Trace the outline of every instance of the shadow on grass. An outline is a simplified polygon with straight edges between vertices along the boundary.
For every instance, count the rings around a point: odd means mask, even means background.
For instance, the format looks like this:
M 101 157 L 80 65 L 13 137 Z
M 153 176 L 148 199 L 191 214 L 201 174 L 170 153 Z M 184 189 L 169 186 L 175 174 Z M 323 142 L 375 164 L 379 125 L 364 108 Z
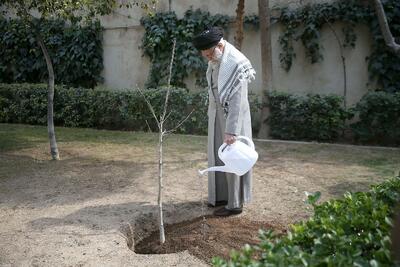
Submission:
M 103 198 L 113 194 L 129 192 L 145 196 L 156 192 L 158 169 L 158 164 L 154 161 L 135 162 L 134 160 L 107 160 L 78 155 L 59 161 L 38 161 L 28 156 L 10 155 L 0 155 L 1 162 L 0 197 L 0 203 L 10 207 L 18 207 L 18 205 L 40 207 L 46 207 L 57 205 L 71 204 L 98 198 Z M 175 172 L 179 172 L 205 161 L 205 159 L 188 159 L 165 160 L 167 176 Z
M 70 204 L 106 196 L 112 194 L 127 190 L 137 185 L 137 190 L 141 190 L 140 183 L 142 179 L 142 175 L 146 167 L 145 164 L 126 161 L 106 161 L 88 157 L 76 157 L 59 161 L 46 161 L 38 162 L 27 156 L 2 156 L 5 172 L 0 182 L 0 201 L 4 205 L 15 207 L 19 205 L 47 207 L 46 206 Z

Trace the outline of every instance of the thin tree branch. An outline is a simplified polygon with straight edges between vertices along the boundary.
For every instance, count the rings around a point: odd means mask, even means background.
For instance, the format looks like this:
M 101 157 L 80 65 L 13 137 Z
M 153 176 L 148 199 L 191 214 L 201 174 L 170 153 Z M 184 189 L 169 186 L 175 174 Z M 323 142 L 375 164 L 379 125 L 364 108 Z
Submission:
M 164 120 L 165 123 L 171 115 L 172 113 L 172 111 L 170 111 L 166 116 Z
M 147 126 L 149 130 L 149 132 L 152 132 L 151 128 L 146 119 L 145 121 Z
M 170 86 L 172 74 L 173 60 L 174 62 L 176 44 L 176 40 L 174 37 L 173 42 L 173 46 L 171 59 L 169 67 L 169 73 L 168 82 L 167 87 L 168 85 L 167 92 L 164 105 L 164 110 L 162 115 L 160 119 L 160 121 L 164 121 L 166 115 L 168 102 L 170 93 L 171 86 Z
M 177 126 L 176 126 L 172 129 L 165 132 L 165 134 L 170 134 L 178 129 L 184 122 L 188 120 L 191 115 L 195 110 L 193 109 L 186 117 L 186 118 L 180 121 Z
M 142 90 L 138 87 L 137 88 L 139 92 L 142 96 L 146 102 L 146 103 L 148 106 L 153 116 L 157 123 L 159 130 L 161 125 L 159 121 L 155 112 L 152 105 L 151 104 L 144 94 Z
M 394 38 L 391 32 L 383 6 L 380 0 L 374 0 L 376 13 L 377 13 L 379 23 L 386 45 L 391 49 L 397 54 L 400 55 L 400 45 L 396 43 Z

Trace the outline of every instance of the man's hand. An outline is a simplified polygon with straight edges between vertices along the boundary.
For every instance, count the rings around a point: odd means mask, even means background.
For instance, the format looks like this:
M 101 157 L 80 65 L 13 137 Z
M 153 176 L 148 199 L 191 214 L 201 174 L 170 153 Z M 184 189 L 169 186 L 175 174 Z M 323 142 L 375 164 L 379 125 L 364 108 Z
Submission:
M 224 143 L 225 143 L 229 145 L 233 144 L 236 140 L 236 136 L 234 135 L 225 133 L 224 138 Z

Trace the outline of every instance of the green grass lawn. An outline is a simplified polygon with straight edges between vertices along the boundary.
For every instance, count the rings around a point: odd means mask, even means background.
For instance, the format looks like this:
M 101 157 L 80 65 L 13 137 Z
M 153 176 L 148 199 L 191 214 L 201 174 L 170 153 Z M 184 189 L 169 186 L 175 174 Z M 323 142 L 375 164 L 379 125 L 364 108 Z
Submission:
M 74 142 L 82 142 L 90 144 L 105 144 L 145 146 L 156 146 L 158 142 L 158 133 L 142 132 L 114 131 L 79 128 L 74 128 L 56 127 L 55 130 L 57 143 Z M 17 150 L 23 148 L 33 147 L 44 142 L 48 142 L 47 127 L 41 126 L 24 125 L 16 124 L 0 124 L 0 151 L 4 151 Z M 172 143 L 183 147 L 188 144 L 192 147 L 200 148 L 206 146 L 206 137 L 202 136 L 171 135 L 166 138 L 165 145 L 168 146 Z
M 381 176 L 389 177 L 400 170 L 400 149 L 367 148 L 360 146 L 338 146 L 318 143 L 302 144 L 286 142 L 256 142 L 256 147 L 260 154 L 260 161 L 265 157 L 278 161 L 283 158 L 288 159 L 294 159 L 301 162 L 314 162 L 323 164 L 336 165 L 357 166 L 369 168 Z M 141 148 L 144 151 L 155 151 L 158 143 L 158 133 L 98 130 L 94 129 L 70 128 L 56 127 L 56 137 L 58 145 L 66 147 L 71 146 L 78 150 L 80 145 L 84 145 L 95 148 L 102 146 L 108 146 L 110 150 L 111 157 L 115 147 L 115 152 L 125 146 Z M 47 128 L 43 126 L 37 126 L 14 124 L 0 124 L 0 152 L 2 153 L 41 146 L 48 143 Z M 189 155 L 193 152 L 206 153 L 207 138 L 203 136 L 179 135 L 169 135 L 165 142 L 165 152 L 175 154 Z M 60 154 L 63 158 L 63 152 L 60 148 Z

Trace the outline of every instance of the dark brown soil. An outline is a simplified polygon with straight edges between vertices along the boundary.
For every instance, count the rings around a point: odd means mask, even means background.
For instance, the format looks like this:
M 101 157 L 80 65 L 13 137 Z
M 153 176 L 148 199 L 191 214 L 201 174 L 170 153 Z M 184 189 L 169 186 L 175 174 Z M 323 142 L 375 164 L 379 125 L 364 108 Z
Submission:
M 207 217 L 204 224 L 203 218 L 197 218 L 191 221 L 180 222 L 176 224 L 168 225 L 165 228 L 166 241 L 163 246 L 160 246 L 159 237 L 159 231 L 155 231 L 148 237 L 135 244 L 134 249 L 135 253 L 140 254 L 165 254 L 188 250 L 190 254 L 208 263 L 211 262 L 212 257 L 217 256 L 228 259 L 231 250 L 239 250 L 246 244 L 255 244 L 259 243 L 258 232 L 259 229 L 267 230 L 272 229 L 279 233 L 283 233 L 285 228 L 281 225 L 272 225 L 272 223 L 251 221 L 243 217 L 229 217 L 227 218 Z

